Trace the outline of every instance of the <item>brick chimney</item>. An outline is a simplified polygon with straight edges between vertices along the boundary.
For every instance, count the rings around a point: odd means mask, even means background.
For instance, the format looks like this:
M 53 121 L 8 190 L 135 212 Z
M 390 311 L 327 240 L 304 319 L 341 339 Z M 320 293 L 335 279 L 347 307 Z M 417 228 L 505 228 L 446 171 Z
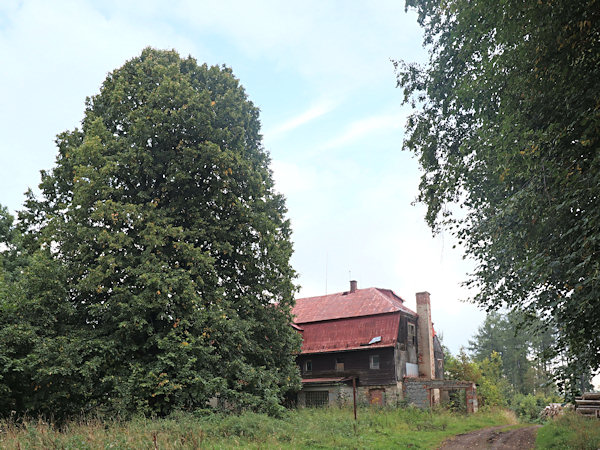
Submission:
M 350 283 L 350 293 L 352 293 L 356 292 L 357 288 L 357 281 L 355 280 L 351 280 Z
M 418 319 L 418 363 L 419 375 L 431 379 L 435 379 L 435 364 L 433 342 L 433 328 L 431 318 L 430 293 L 426 292 L 421 292 L 416 294 L 417 311 Z

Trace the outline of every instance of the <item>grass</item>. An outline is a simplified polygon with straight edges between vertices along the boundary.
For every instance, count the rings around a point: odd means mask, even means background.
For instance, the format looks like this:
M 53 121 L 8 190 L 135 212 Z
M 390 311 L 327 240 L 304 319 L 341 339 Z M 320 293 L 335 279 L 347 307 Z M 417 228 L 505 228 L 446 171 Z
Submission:
M 151 449 L 236 448 L 240 447 L 253 448 L 402 448 L 425 449 L 434 448 L 448 437 L 485 427 L 515 423 L 514 417 L 503 411 L 491 411 L 468 415 L 439 411 L 428 412 L 412 408 L 390 409 L 358 409 L 358 421 L 354 422 L 351 408 L 329 408 L 325 409 L 303 409 L 290 411 L 280 419 L 250 412 L 240 415 L 214 415 L 196 416 L 190 413 L 179 413 L 164 419 L 137 418 L 130 421 L 114 421 L 84 420 L 69 423 L 60 430 L 44 421 L 0 422 L 0 448 L 15 449 L 57 448 L 63 449 L 137 448 Z
M 541 449 L 569 449 L 594 450 L 600 448 L 600 420 L 593 418 L 588 418 L 571 412 L 567 412 L 557 418 L 546 423 L 538 430 L 536 442 L 536 448 Z

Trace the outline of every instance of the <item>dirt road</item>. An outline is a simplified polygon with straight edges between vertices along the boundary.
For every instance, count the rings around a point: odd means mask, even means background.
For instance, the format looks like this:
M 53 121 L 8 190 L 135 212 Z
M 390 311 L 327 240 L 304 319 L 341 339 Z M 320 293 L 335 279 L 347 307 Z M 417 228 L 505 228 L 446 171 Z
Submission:
M 445 441 L 440 448 L 441 450 L 480 449 L 509 450 L 516 449 L 523 450 L 534 449 L 538 425 L 502 431 L 506 426 L 487 428 L 456 436 Z

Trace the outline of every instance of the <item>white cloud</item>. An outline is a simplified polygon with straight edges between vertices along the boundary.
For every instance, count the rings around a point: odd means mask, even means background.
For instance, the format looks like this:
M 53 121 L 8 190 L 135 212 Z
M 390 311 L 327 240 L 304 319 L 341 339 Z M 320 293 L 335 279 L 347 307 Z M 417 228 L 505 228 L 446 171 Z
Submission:
M 396 1 L 377 2 L 376 6 L 361 2 L 308 0 L 298 3 L 271 0 L 247 2 L 225 1 L 208 3 L 189 0 L 174 3 L 168 11 L 197 29 L 201 33 L 213 32 L 223 35 L 249 56 L 258 60 L 270 60 L 282 69 L 289 69 L 309 79 L 316 85 L 326 87 L 329 91 L 348 91 L 359 86 L 380 83 L 383 78 L 389 80 L 390 87 L 395 85 L 390 58 L 423 58 L 425 54 L 420 47 L 420 31 L 413 13 L 405 14 L 403 5 Z
M 323 101 L 312 106 L 307 110 L 277 126 L 274 129 L 265 131 L 264 135 L 266 140 L 272 139 L 293 130 L 314 120 L 332 111 L 336 107 L 336 103 L 330 100 Z
M 16 210 L 23 199 L 22 194 L 27 188 L 39 184 L 39 170 L 51 168 L 56 152 L 53 142 L 57 133 L 77 127 L 83 115 L 85 97 L 97 93 L 107 73 L 122 65 L 126 60 L 138 55 L 145 46 L 152 45 L 164 48 L 176 47 L 183 51 L 198 50 L 197 46 L 184 36 L 178 35 L 170 25 L 157 23 L 150 26 L 141 22 L 128 22 L 117 14 L 105 15 L 86 2 L 58 0 L 52 2 L 29 0 L 5 9 L 0 16 L 0 53 L 3 69 L 0 73 L 0 97 L 4 106 L 0 109 L 0 135 L 4 136 L 0 144 L 0 191 L 3 195 L 0 202 Z
M 404 125 L 406 119 L 406 115 L 401 113 L 393 113 L 368 117 L 353 122 L 347 126 L 341 134 L 324 143 L 319 149 L 324 150 L 342 147 L 357 141 L 371 135 L 376 132 L 395 130 L 401 129 Z
M 273 177 L 275 181 L 275 185 L 278 191 L 283 193 L 287 196 L 296 194 L 314 188 L 317 182 L 317 176 L 315 168 L 304 167 L 291 163 L 278 160 L 271 161 L 271 168 L 273 172 Z

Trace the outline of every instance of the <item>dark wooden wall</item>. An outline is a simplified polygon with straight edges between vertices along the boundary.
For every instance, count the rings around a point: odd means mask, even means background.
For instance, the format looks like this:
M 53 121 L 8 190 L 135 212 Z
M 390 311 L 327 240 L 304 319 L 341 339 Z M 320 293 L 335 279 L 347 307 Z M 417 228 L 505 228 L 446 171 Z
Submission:
M 394 359 L 394 348 L 383 348 L 342 352 L 320 354 L 300 355 L 297 358 L 297 362 L 300 367 L 302 378 L 338 377 L 347 376 L 357 376 L 359 379 L 359 386 L 393 384 L 396 382 L 396 377 Z M 370 369 L 370 355 L 379 355 L 380 369 Z M 336 358 L 343 358 L 344 362 L 344 371 L 335 371 L 336 363 Z M 312 362 L 312 372 L 308 373 L 304 371 L 305 363 L 308 359 Z

